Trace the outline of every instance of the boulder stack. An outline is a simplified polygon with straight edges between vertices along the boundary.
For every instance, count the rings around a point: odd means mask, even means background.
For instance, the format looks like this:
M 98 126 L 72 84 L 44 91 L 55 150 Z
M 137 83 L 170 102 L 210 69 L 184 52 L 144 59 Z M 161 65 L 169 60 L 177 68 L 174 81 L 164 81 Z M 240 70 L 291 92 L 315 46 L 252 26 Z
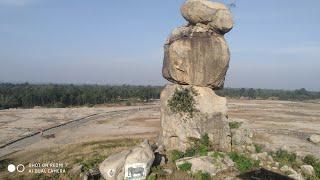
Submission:
M 188 25 L 176 28 L 171 34 L 164 45 L 163 77 L 175 84 L 171 85 L 167 85 L 161 94 L 161 124 L 162 128 L 159 139 L 160 143 L 168 150 L 178 150 L 185 151 L 189 146 L 189 138 L 199 138 L 204 135 L 208 135 L 213 145 L 213 148 L 217 150 L 227 152 L 231 150 L 231 143 L 230 130 L 228 122 L 226 99 L 215 94 L 214 90 L 223 88 L 226 74 L 229 66 L 230 55 L 228 46 L 224 38 L 224 34 L 230 31 L 233 26 L 232 16 L 230 10 L 224 5 L 220 3 L 207 0 L 187 0 L 181 7 L 182 16 L 189 22 Z

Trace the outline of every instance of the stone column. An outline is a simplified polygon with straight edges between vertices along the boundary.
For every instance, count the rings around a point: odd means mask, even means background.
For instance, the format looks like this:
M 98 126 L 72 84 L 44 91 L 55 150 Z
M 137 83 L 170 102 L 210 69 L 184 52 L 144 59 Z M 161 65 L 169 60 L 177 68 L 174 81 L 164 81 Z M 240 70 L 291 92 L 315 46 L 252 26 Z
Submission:
M 214 91 L 223 88 L 226 74 L 229 66 L 230 55 L 228 46 L 224 38 L 224 34 L 230 31 L 233 26 L 233 22 L 231 14 L 228 8 L 223 4 L 206 0 L 187 0 L 180 9 L 183 16 L 189 23 L 188 25 L 176 28 L 169 37 L 164 46 L 164 50 L 163 77 L 174 84 L 167 85 L 161 94 L 161 130 L 159 139 L 160 143 L 168 150 L 176 149 L 183 151 L 189 147 L 188 139 L 193 138 L 199 138 L 203 135 L 207 134 L 211 141 L 215 150 L 227 152 L 231 151 L 231 140 L 227 114 L 226 98 L 217 96 Z

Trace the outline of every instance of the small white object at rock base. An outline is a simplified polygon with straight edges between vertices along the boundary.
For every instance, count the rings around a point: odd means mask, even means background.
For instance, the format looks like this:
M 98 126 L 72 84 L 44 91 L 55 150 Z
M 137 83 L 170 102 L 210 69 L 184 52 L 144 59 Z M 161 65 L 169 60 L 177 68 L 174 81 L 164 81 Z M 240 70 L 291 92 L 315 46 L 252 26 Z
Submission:
M 289 167 L 286 165 L 282 167 L 281 166 L 280 171 L 285 172 L 289 171 Z

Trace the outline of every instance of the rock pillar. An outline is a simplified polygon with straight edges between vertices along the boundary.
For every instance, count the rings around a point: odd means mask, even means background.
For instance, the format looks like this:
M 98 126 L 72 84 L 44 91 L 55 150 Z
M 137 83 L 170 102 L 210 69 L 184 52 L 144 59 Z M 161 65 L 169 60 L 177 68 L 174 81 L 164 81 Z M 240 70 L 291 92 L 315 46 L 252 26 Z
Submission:
M 223 4 L 206 0 L 187 0 L 183 5 L 181 9 L 182 16 L 190 23 L 188 25 L 176 28 L 169 37 L 164 46 L 164 50 L 163 77 L 175 84 L 167 85 L 161 94 L 161 124 L 162 128 L 160 134 L 159 141 L 167 150 L 171 150 L 175 149 L 183 151 L 189 147 L 188 139 L 193 138 L 199 138 L 207 133 L 215 150 L 227 152 L 231 150 L 231 143 L 230 130 L 228 122 L 226 99 L 215 94 L 214 90 L 223 88 L 226 74 L 229 66 L 230 55 L 228 46 L 224 38 L 224 34 L 230 31 L 233 26 L 233 22 L 231 14 L 228 8 Z

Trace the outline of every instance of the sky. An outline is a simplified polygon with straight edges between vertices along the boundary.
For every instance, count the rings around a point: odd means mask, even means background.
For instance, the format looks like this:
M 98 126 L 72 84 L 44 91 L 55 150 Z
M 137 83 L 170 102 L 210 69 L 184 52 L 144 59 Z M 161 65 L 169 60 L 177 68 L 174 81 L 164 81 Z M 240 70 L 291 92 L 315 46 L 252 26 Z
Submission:
M 59 83 L 90 84 L 121 84 L 144 85 L 163 85 L 168 82 L 163 78 L 161 73 L 163 58 L 163 45 L 166 39 L 174 28 L 187 23 L 180 14 L 180 7 L 185 0 L 40 0 L 0 0 L 0 82 Z M 237 88 L 246 87 L 276 89 L 292 89 L 305 88 L 309 90 L 320 91 L 320 0 L 301 1 L 295 0 L 271 0 L 259 1 L 235 0 L 236 7 L 232 8 L 235 22 L 234 29 L 225 36 L 230 48 L 231 55 L 230 68 L 227 75 L 225 86 Z M 234 0 L 223 0 L 227 4 Z

